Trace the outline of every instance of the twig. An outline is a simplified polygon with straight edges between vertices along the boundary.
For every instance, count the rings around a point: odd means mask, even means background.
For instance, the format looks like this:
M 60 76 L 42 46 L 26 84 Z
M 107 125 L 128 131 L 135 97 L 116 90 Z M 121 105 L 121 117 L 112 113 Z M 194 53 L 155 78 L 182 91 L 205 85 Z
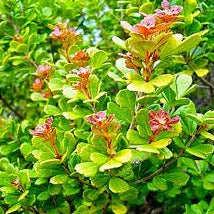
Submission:
M 0 99 L 8 109 L 14 113 L 18 118 L 23 119 L 24 119 L 23 115 L 22 115 L 15 109 L 10 105 L 4 97 L 2 97 L 1 93 L 0 95 Z
M 195 138 L 198 134 L 198 130 L 190 139 L 186 145 L 186 147 L 180 151 L 177 157 L 175 157 L 165 164 L 163 166 L 153 173 L 141 179 L 136 181 L 137 184 L 146 182 L 150 180 L 154 177 L 160 174 L 167 169 L 173 164 L 185 153 L 186 149 L 186 148 L 190 147 L 192 143 L 193 143 Z
M 201 81 L 207 85 L 210 89 L 214 90 L 214 85 L 207 80 L 205 78 L 201 77 Z

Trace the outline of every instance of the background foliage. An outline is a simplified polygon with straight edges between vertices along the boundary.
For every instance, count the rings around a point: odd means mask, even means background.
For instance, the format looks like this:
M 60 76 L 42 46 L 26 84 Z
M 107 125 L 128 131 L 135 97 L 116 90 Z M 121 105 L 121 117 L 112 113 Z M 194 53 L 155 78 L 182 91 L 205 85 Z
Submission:
M 212 126 L 207 132 L 198 134 L 198 127 L 213 122 L 213 111 L 200 120 L 196 112 L 203 114 L 213 109 L 214 78 L 213 74 L 214 46 L 213 1 L 209 0 L 204 1 L 198 0 L 171 1 L 172 4 L 182 5 L 184 9 L 178 23 L 173 28 L 173 33 L 182 33 L 185 38 L 201 31 L 208 30 L 194 46 L 194 40 L 184 46 L 187 50 L 165 58 L 157 69 L 156 77 L 163 73 L 172 74 L 177 78 L 174 82 L 181 91 L 172 92 L 169 86 L 155 95 L 155 99 L 142 98 L 139 103 L 146 108 L 137 114 L 135 93 L 126 89 L 127 83 L 123 73 L 130 72 L 117 54 L 127 52 L 111 40 L 114 35 L 126 41 L 130 35 L 120 27 L 120 21 L 126 21 L 133 25 L 140 22 L 142 17 L 138 12 L 154 13 L 155 8 L 160 7 L 161 1 L 129 0 L 131 1 L 99 0 L 6 0 L 0 2 L 0 150 L 0 213 L 125 213 L 131 211 L 138 213 L 163 213 L 210 214 L 214 213 L 214 201 L 213 197 L 214 183 L 213 164 L 214 166 Z M 77 77 L 73 76 L 69 71 L 74 68 L 59 51 L 61 44 L 49 37 L 54 25 L 61 22 L 68 22 L 70 27 L 75 27 L 82 40 L 70 52 L 70 56 L 79 50 L 87 50 L 90 57 L 89 65 L 93 73 L 90 89 L 93 101 L 85 102 L 86 98 L 74 94 L 71 83 L 76 82 Z M 180 137 L 172 136 L 173 142 L 170 146 L 150 151 L 142 146 L 130 156 L 129 145 L 144 144 L 139 129 L 127 132 L 133 118 L 137 115 L 137 125 L 145 131 L 145 124 L 141 124 L 141 118 L 148 117 L 148 110 L 156 110 L 165 105 L 159 99 L 167 99 L 165 110 L 169 109 L 171 116 L 180 115 L 183 132 Z M 93 102 L 97 111 L 107 110 L 108 115 L 115 114 L 115 123 L 120 123 L 120 131 L 114 140 L 117 147 L 117 152 L 123 151 L 121 167 L 104 171 L 110 167 L 105 165 L 98 173 L 96 164 L 103 166 L 106 161 L 104 156 L 97 157 L 96 154 L 106 154 L 102 151 L 103 139 L 91 133 L 89 124 L 84 121 L 85 116 L 93 113 L 93 106 Z M 29 132 L 38 124 L 44 123 L 48 116 L 53 116 L 57 134 L 57 143 L 60 153 L 64 155 L 62 161 L 56 160 L 49 144 L 38 138 L 32 136 Z M 45 80 L 43 91 L 38 93 L 33 88 L 37 66 L 46 64 L 52 66 L 53 72 L 50 80 Z M 170 160 L 176 160 L 164 173 L 154 174 Z M 192 148 L 185 147 L 192 136 L 196 137 Z M 52 96 L 46 99 L 43 94 L 51 89 Z M 172 105 L 180 99 L 180 103 L 171 110 Z

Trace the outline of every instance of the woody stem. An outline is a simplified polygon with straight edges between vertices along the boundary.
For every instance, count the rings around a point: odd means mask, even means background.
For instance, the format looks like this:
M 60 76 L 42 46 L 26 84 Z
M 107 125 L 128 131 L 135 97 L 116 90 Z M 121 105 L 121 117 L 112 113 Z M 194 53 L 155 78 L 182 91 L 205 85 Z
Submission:
M 112 150 L 111 145 L 111 141 L 108 137 L 104 137 L 104 138 L 107 143 L 107 151 L 109 156 L 112 157 Z
M 150 143 L 153 142 L 153 141 L 157 136 L 159 133 L 160 132 L 155 132 L 151 137 L 149 140 Z
M 62 156 L 60 155 L 58 149 L 57 148 L 54 140 L 52 140 L 51 143 L 51 145 L 54 151 L 55 155 L 57 159 L 61 159 Z
M 86 85 L 84 92 L 85 90 L 85 93 L 89 100 L 90 98 L 91 100 L 91 96 L 87 87 Z
M 194 141 L 197 136 L 198 136 L 199 132 L 200 129 L 198 129 L 196 133 L 192 136 L 191 137 L 189 141 L 187 143 L 185 148 L 181 150 L 177 156 L 173 158 L 168 162 L 161 166 L 161 168 L 160 168 L 153 173 L 141 179 L 136 181 L 137 184 L 142 183 L 144 183 L 150 180 L 154 177 L 160 174 L 164 171 L 166 170 L 175 163 L 176 163 L 179 158 L 185 153 L 186 149 L 190 147 Z

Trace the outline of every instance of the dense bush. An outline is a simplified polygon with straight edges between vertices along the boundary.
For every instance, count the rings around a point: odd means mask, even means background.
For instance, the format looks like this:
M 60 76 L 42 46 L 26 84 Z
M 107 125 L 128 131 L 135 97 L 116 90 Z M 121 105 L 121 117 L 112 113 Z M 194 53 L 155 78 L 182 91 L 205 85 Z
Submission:
M 212 130 L 214 126 L 213 95 L 213 63 L 214 59 L 213 46 L 213 6 L 212 1 L 189 0 L 168 2 L 135 0 L 130 1 L 98 0 L 85 1 L 81 0 L 6 0 L 0 2 L 0 173 L 0 213 L 113 213 L 119 214 L 128 213 L 157 213 L 214 214 L 213 192 L 214 188 L 214 151 Z

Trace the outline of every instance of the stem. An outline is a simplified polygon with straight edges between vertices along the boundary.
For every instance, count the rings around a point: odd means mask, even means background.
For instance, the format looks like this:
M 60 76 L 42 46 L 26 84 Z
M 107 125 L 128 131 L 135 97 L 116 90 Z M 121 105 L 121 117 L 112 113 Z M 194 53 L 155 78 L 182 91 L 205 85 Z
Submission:
M 57 148 L 54 140 L 52 140 L 51 143 L 51 145 L 54 151 L 55 155 L 57 159 L 61 159 L 62 156 L 60 155 L 58 149 Z
M 154 177 L 160 174 L 167 169 L 173 164 L 185 153 L 186 149 L 187 148 L 191 146 L 191 145 L 194 141 L 195 137 L 199 134 L 198 131 L 190 138 L 190 139 L 186 145 L 186 147 L 179 152 L 178 156 L 171 159 L 170 161 L 163 165 L 163 166 L 153 173 L 141 179 L 136 181 L 137 184 L 142 183 L 144 183 L 150 180 Z
M 86 86 L 84 90 L 85 93 L 89 100 L 90 98 L 91 100 L 91 96 L 87 86 Z
M 135 117 L 132 117 L 132 119 L 131 123 L 129 127 L 129 130 L 132 129 L 136 128 L 135 127 Z M 140 109 L 141 105 L 139 103 L 135 105 L 135 112 L 136 112 Z M 138 98 L 142 96 L 142 92 L 138 92 L 136 98 Z
M 56 60 L 54 56 L 54 51 L 53 44 L 53 40 L 51 38 L 50 42 L 51 48 L 51 52 L 52 58 L 54 65 L 56 62 Z
M 211 90 L 214 90 L 214 85 L 204 78 L 202 77 L 200 78 L 202 82 L 206 84 Z
M 109 157 L 113 158 L 111 157 L 113 157 L 111 145 L 111 141 L 108 137 L 104 137 L 105 140 L 107 144 L 107 150 Z
M 22 208 L 25 210 L 28 210 L 36 214 L 40 214 L 40 213 L 37 208 L 25 206 L 23 204 Z
M 66 59 L 68 63 L 71 63 L 71 60 L 69 54 L 69 48 L 70 47 L 66 46 L 65 51 L 66 55 Z
M 11 106 L 11 103 L 10 105 L 4 97 L 2 97 L 1 93 L 0 95 L 0 99 L 8 109 L 14 113 L 18 118 L 23 119 L 24 119 L 23 115 L 20 114 L 16 109 Z

